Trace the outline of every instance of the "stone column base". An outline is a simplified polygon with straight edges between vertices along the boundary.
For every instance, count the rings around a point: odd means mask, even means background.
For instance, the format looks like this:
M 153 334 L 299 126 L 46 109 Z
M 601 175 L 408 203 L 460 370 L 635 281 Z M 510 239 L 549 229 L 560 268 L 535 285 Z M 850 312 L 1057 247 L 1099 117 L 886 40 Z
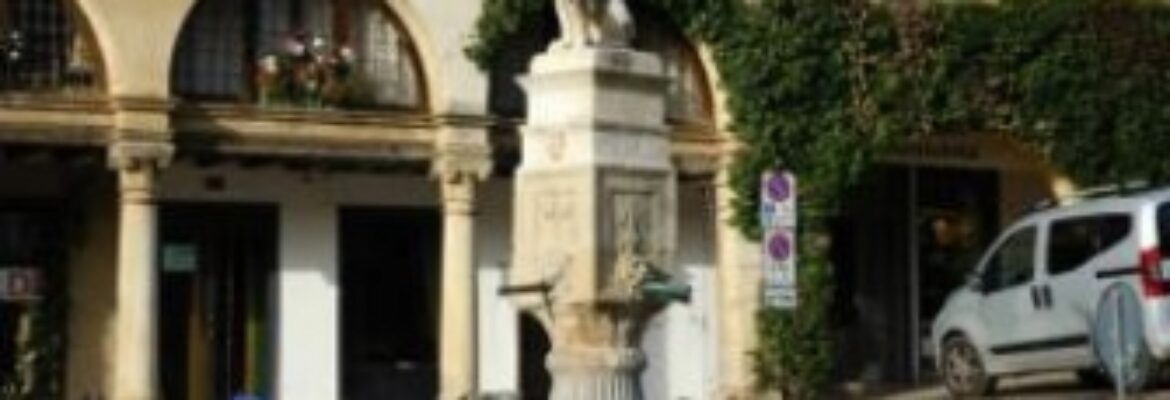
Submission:
M 632 348 L 576 348 L 558 349 L 554 348 L 547 357 L 547 366 L 554 379 L 550 400 L 641 400 L 640 373 L 645 365 L 645 358 L 640 349 Z

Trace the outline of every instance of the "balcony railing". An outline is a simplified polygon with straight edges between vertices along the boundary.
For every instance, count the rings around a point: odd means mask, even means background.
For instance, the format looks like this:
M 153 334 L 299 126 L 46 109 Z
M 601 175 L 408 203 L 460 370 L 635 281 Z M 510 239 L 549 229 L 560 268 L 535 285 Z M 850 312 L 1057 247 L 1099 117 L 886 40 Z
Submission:
M 425 92 L 414 47 L 386 6 L 377 0 L 200 0 L 180 37 L 173 73 L 175 92 L 186 101 L 232 102 L 282 108 L 417 109 L 423 107 Z

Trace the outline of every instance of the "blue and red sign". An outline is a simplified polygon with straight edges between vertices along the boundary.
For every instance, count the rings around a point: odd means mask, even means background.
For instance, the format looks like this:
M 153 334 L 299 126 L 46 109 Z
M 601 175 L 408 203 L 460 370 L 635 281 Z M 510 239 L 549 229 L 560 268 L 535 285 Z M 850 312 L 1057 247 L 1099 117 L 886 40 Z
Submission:
M 796 193 L 796 180 L 792 174 L 784 171 L 773 171 L 764 175 L 761 182 L 760 221 L 764 231 L 763 262 L 763 301 L 766 306 L 778 308 L 792 308 L 796 306 L 797 291 L 796 280 Z

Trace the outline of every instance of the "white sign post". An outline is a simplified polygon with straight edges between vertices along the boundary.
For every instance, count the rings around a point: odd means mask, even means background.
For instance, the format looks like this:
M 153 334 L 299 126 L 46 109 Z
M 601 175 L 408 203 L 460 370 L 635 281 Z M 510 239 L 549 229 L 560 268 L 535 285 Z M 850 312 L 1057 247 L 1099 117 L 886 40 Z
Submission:
M 7 267 L 9 268 L 0 268 L 0 301 L 11 302 L 18 302 L 38 300 L 41 296 L 41 278 L 39 270 L 32 268 L 23 267 L 19 268 Z
M 783 171 L 771 171 L 762 177 L 761 185 L 760 218 L 764 234 L 763 243 L 763 302 L 766 307 L 779 308 L 795 308 L 797 303 L 797 277 L 796 270 L 797 236 L 796 180 L 793 174 Z

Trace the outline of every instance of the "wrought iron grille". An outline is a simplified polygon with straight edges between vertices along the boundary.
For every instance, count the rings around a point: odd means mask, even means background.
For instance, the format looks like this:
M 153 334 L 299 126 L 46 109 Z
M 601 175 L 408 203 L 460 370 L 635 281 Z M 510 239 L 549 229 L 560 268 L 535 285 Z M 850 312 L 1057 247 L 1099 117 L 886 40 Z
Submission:
M 420 108 L 424 97 L 417 60 L 411 43 L 389 11 L 378 0 L 200 0 L 180 37 L 173 72 L 175 92 L 187 100 L 257 102 L 265 105 L 351 108 L 372 107 Z
M 73 0 L 0 0 L 0 92 L 37 92 L 94 93 L 101 83 L 101 64 L 99 51 L 80 12 Z

